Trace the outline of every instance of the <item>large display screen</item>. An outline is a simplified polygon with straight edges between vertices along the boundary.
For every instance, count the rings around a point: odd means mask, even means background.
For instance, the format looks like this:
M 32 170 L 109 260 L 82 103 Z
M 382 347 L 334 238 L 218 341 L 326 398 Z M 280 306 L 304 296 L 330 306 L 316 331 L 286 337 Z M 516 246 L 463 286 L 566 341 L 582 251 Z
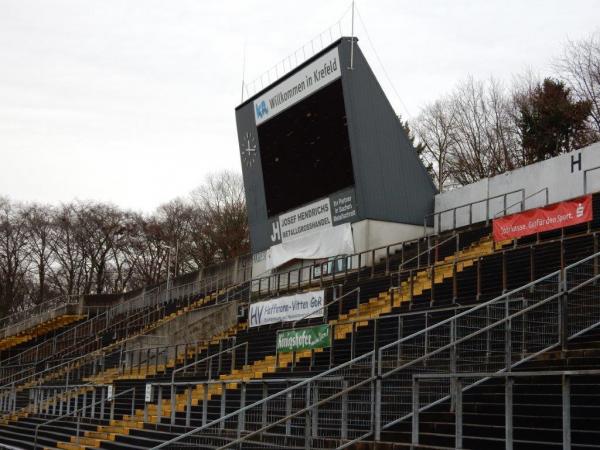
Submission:
M 354 178 L 341 80 L 337 80 L 259 126 L 258 133 L 268 216 L 271 217 L 355 184 Z

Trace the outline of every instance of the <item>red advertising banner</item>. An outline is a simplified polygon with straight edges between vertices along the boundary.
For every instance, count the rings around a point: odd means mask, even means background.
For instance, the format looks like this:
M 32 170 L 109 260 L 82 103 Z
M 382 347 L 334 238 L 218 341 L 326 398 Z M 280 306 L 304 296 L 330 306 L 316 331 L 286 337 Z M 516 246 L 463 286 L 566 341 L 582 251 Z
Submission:
M 503 217 L 493 220 L 493 237 L 496 242 L 503 241 L 537 233 L 561 228 L 586 222 L 591 221 L 593 216 L 592 211 L 592 195 L 585 196 L 554 204 L 541 208 L 537 208 Z

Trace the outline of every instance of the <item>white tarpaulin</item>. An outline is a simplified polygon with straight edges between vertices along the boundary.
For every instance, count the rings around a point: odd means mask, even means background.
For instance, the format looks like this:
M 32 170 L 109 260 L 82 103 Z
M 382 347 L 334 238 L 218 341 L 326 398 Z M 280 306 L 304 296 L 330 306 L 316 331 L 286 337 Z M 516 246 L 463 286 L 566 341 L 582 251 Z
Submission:
M 347 223 L 336 226 L 311 233 L 304 236 L 272 246 L 266 253 L 266 269 L 270 270 L 294 259 L 318 259 L 341 255 L 352 254 L 354 251 L 354 247 L 351 224 Z
M 250 327 L 258 326 L 275 323 L 294 321 L 305 318 L 322 317 L 324 313 L 324 290 L 303 293 L 282 297 L 267 301 L 254 303 L 250 305 L 249 315 L 250 321 Z

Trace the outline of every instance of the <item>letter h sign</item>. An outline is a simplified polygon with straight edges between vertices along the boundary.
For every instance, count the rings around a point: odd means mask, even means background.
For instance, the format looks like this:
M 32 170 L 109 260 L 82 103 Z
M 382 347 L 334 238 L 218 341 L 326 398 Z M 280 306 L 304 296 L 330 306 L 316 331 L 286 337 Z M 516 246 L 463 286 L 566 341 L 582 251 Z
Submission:
M 271 236 L 271 241 L 274 242 L 281 240 L 281 234 L 279 221 L 273 221 L 272 224 L 273 232 Z

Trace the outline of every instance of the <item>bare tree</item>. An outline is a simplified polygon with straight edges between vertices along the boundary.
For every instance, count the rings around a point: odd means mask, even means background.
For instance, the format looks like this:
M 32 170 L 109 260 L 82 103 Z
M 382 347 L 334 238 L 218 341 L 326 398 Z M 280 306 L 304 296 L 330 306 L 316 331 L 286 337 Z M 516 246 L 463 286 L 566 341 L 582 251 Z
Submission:
M 34 273 L 37 280 L 37 293 L 34 299 L 34 303 L 40 303 L 47 299 L 47 295 L 50 293 L 49 284 L 47 280 L 50 267 L 53 263 L 54 253 L 51 243 L 54 238 L 55 228 L 53 222 L 53 211 L 51 207 L 36 204 L 32 204 L 24 208 L 22 212 L 25 222 L 27 230 L 27 240 L 31 264 L 31 268 Z
M 515 107 L 513 97 L 503 85 L 503 84 L 493 78 L 488 81 L 486 92 L 486 99 L 488 106 L 487 110 L 489 114 L 490 133 L 490 151 L 495 155 L 494 158 L 498 166 L 498 170 L 501 172 L 512 170 L 520 166 L 518 159 L 519 150 L 521 146 L 518 122 L 515 115 Z
M 186 198 L 179 198 L 160 206 L 154 214 L 147 216 L 123 210 L 109 204 L 90 202 L 75 202 L 53 207 L 35 204 L 23 206 L 0 197 L 0 316 L 42 301 L 52 295 L 76 295 L 92 293 L 116 293 L 150 284 L 155 284 L 166 278 L 168 247 L 171 247 L 171 274 L 176 275 L 195 270 L 200 267 L 247 253 L 249 246 L 245 200 L 241 176 L 230 172 L 209 176 L 205 183 Z
M 110 260 L 112 269 L 107 277 L 111 280 L 111 292 L 118 293 L 137 287 L 144 283 L 136 283 L 135 275 L 137 267 L 137 253 L 135 249 L 134 243 L 136 239 L 136 214 L 129 212 L 122 213 L 122 228 L 114 236 L 111 248 Z
M 4 315 L 28 306 L 28 293 L 29 289 L 27 277 L 28 267 L 28 233 L 25 221 L 17 205 L 12 204 L 9 200 L 0 198 L 0 314 Z
M 204 217 L 203 221 L 205 228 L 203 237 L 212 241 L 213 247 L 216 251 L 215 260 L 223 260 L 245 254 L 249 251 L 249 244 L 246 205 L 242 178 L 240 174 L 226 171 L 208 176 L 204 184 L 199 188 L 192 192 L 191 196 L 194 205 Z
M 493 148 L 491 140 L 492 125 L 490 121 L 489 107 L 486 97 L 484 82 L 476 81 L 471 77 L 458 86 L 452 97 L 452 107 L 455 120 L 454 134 L 455 146 L 449 158 L 449 166 L 453 179 L 462 186 L 494 174 L 498 173 L 498 160 Z
M 85 260 L 86 285 L 84 290 L 85 294 L 93 292 L 99 294 L 104 292 L 109 266 L 109 258 L 116 235 L 122 233 L 121 212 L 115 206 L 96 203 L 79 203 L 77 207 L 77 231 L 76 236 L 80 247 L 83 251 Z
M 556 59 L 554 65 L 557 70 L 567 82 L 576 100 L 583 101 L 589 101 L 591 104 L 591 111 L 589 123 L 596 135 L 596 139 L 600 141 L 600 32 L 596 32 L 588 37 L 577 41 L 570 40 L 565 44 L 562 55 Z
M 66 204 L 60 206 L 55 212 L 53 220 L 55 231 L 54 239 L 51 240 L 50 245 L 57 261 L 50 267 L 51 277 L 54 288 L 62 294 L 73 295 L 84 293 L 86 281 L 86 270 L 87 260 L 78 238 L 78 218 L 75 204 Z
M 426 106 L 417 120 L 416 127 L 417 135 L 426 148 L 421 155 L 425 163 L 433 168 L 434 177 L 439 192 L 453 186 L 468 184 L 519 166 L 518 159 L 520 143 L 514 104 L 511 95 L 501 83 L 493 79 L 486 82 L 476 81 L 472 77 L 459 84 L 451 95 Z
M 191 244 L 193 206 L 189 203 L 180 198 L 177 198 L 160 206 L 155 214 L 160 224 L 162 232 L 162 237 L 167 245 L 171 248 L 171 272 L 176 276 L 183 272 L 186 272 L 198 268 L 193 263 L 193 258 L 189 257 L 192 251 Z
M 437 189 L 440 193 L 452 185 L 452 181 L 448 166 L 448 158 L 453 150 L 454 144 L 454 130 L 455 124 L 454 113 L 447 99 L 442 99 L 426 106 L 415 122 L 415 130 L 418 138 L 424 147 L 421 156 L 426 166 L 432 168 L 432 172 Z
M 135 231 L 130 234 L 129 242 L 130 244 L 129 250 L 131 253 L 130 258 L 135 260 L 135 279 L 139 285 L 153 284 L 157 283 L 166 276 L 166 263 L 167 251 L 163 245 L 164 241 L 163 234 L 159 221 L 155 217 L 145 218 L 139 214 L 134 215 L 135 227 Z

